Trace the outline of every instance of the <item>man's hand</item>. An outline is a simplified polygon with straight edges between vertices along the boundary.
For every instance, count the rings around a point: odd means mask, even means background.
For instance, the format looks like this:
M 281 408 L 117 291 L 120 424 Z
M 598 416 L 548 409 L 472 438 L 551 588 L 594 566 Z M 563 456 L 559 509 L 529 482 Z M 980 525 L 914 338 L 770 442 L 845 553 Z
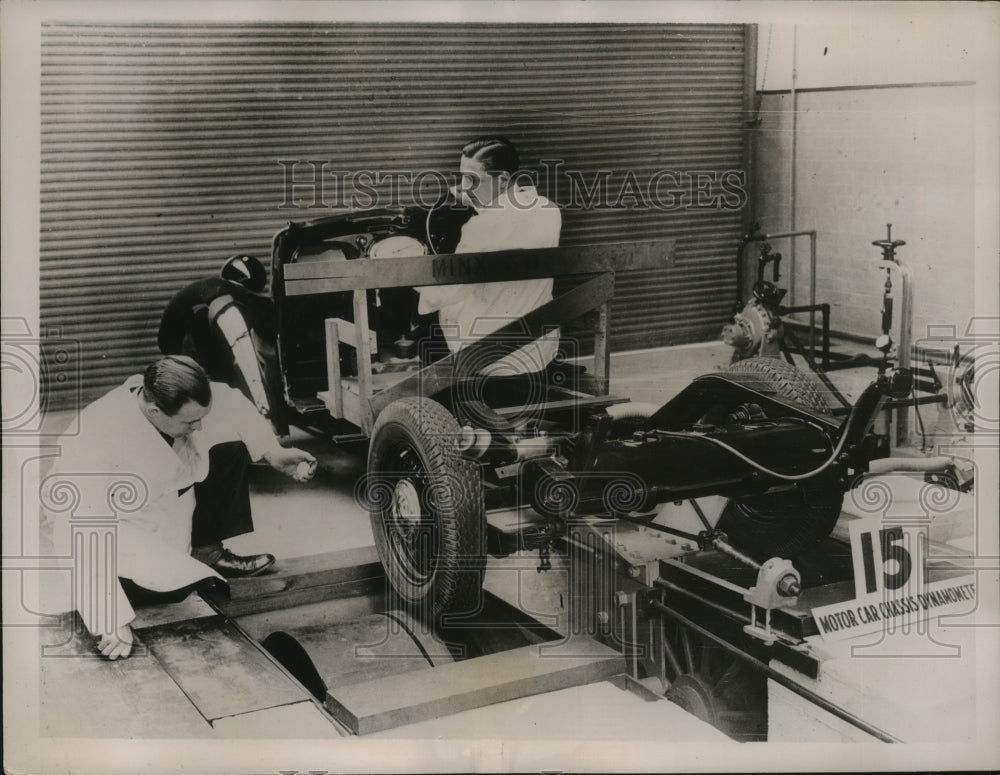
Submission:
M 296 448 L 286 448 L 278 446 L 266 453 L 263 457 L 273 468 L 289 476 L 298 482 L 305 482 L 311 479 L 315 473 L 317 465 L 316 458 L 307 452 Z
M 127 624 L 117 629 L 116 633 L 108 633 L 101 636 L 97 645 L 98 650 L 109 660 L 124 659 L 130 655 L 133 646 L 134 638 L 131 626 Z

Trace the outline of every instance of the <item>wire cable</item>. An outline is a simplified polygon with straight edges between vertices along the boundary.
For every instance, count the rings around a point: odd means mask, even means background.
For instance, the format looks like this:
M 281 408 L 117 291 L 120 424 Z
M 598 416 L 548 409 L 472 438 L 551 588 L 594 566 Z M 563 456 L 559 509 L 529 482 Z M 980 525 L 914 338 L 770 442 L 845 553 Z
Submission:
M 828 460 L 818 467 L 808 472 L 800 474 L 783 474 L 770 469 L 747 456 L 730 445 L 718 439 L 708 436 L 700 436 L 699 438 L 717 445 L 753 468 L 769 476 L 785 481 L 801 481 L 815 476 L 821 473 L 834 463 L 840 455 L 846 442 L 847 434 L 843 433 L 841 437 Z M 665 431 L 658 431 L 659 435 L 690 439 L 691 434 Z

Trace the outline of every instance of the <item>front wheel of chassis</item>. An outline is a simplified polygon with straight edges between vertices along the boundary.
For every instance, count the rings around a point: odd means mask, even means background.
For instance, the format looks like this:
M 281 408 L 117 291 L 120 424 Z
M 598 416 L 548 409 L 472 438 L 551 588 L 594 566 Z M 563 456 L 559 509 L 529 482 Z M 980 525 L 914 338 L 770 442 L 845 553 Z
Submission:
M 456 451 L 460 428 L 454 417 L 440 404 L 430 399 L 417 397 L 398 400 L 382 410 L 373 429 L 368 458 L 368 502 L 376 548 L 397 601 L 426 623 L 436 624 L 444 614 L 472 613 L 479 607 L 485 559 L 485 519 L 480 468 L 475 463 L 464 458 Z

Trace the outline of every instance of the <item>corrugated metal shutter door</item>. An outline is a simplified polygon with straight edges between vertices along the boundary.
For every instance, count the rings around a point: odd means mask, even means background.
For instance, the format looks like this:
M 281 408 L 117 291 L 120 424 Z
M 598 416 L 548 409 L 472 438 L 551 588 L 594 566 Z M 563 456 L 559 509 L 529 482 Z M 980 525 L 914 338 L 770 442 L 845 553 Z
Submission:
M 670 236 L 678 241 L 678 264 L 669 271 L 622 276 L 613 305 L 613 349 L 712 339 L 729 311 L 733 285 L 732 257 L 742 229 L 739 209 L 710 199 L 724 171 L 743 169 L 744 28 L 740 26 L 648 25 L 239 24 L 58 24 L 43 26 L 41 70 L 41 306 L 43 328 L 81 342 L 83 399 L 91 399 L 156 357 L 157 318 L 170 295 L 189 280 L 216 272 L 226 256 L 237 251 L 268 257 L 271 237 L 286 221 L 318 217 L 342 195 L 363 190 L 333 184 L 338 173 L 454 170 L 460 145 L 481 133 L 503 133 L 516 141 L 526 167 L 550 171 L 539 179 L 539 190 L 565 206 L 563 245 Z M 573 209 L 573 176 L 584 185 L 576 191 L 578 203 L 604 174 L 599 200 Z M 699 209 L 675 192 L 694 185 L 710 200 Z M 51 385 L 50 408 L 69 405 L 72 390 Z M 638 208 L 653 179 L 660 197 L 647 209 Z M 436 180 L 425 175 L 423 195 L 432 199 Z M 390 185 L 371 186 L 385 201 Z M 404 184 L 400 203 L 413 198 Z

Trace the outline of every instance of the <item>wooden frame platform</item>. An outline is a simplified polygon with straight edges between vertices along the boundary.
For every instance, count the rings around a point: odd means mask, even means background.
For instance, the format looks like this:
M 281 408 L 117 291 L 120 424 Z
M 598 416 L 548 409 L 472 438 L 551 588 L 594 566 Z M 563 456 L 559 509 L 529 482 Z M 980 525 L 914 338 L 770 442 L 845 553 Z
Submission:
M 284 296 L 297 296 L 352 291 L 354 323 L 332 318 L 325 321 L 328 390 L 318 393 L 333 417 L 346 419 L 370 435 L 376 417 L 389 404 L 402 397 L 434 394 L 458 382 L 468 371 L 462 364 L 474 361 L 478 367 L 490 362 L 482 353 L 497 342 L 515 336 L 536 339 L 553 329 L 596 310 L 593 374 L 599 395 L 607 395 L 610 365 L 608 338 L 610 319 L 609 304 L 613 295 L 615 272 L 662 269 L 671 265 L 676 254 L 673 240 L 663 241 L 641 241 L 615 244 L 380 259 L 325 260 L 283 265 Z M 367 293 L 368 289 L 502 281 L 579 275 L 585 282 L 459 352 L 419 370 L 374 374 L 370 361 L 378 349 L 374 333 L 369 328 Z M 342 377 L 339 365 L 339 343 L 350 343 L 357 351 L 358 375 L 354 381 Z

